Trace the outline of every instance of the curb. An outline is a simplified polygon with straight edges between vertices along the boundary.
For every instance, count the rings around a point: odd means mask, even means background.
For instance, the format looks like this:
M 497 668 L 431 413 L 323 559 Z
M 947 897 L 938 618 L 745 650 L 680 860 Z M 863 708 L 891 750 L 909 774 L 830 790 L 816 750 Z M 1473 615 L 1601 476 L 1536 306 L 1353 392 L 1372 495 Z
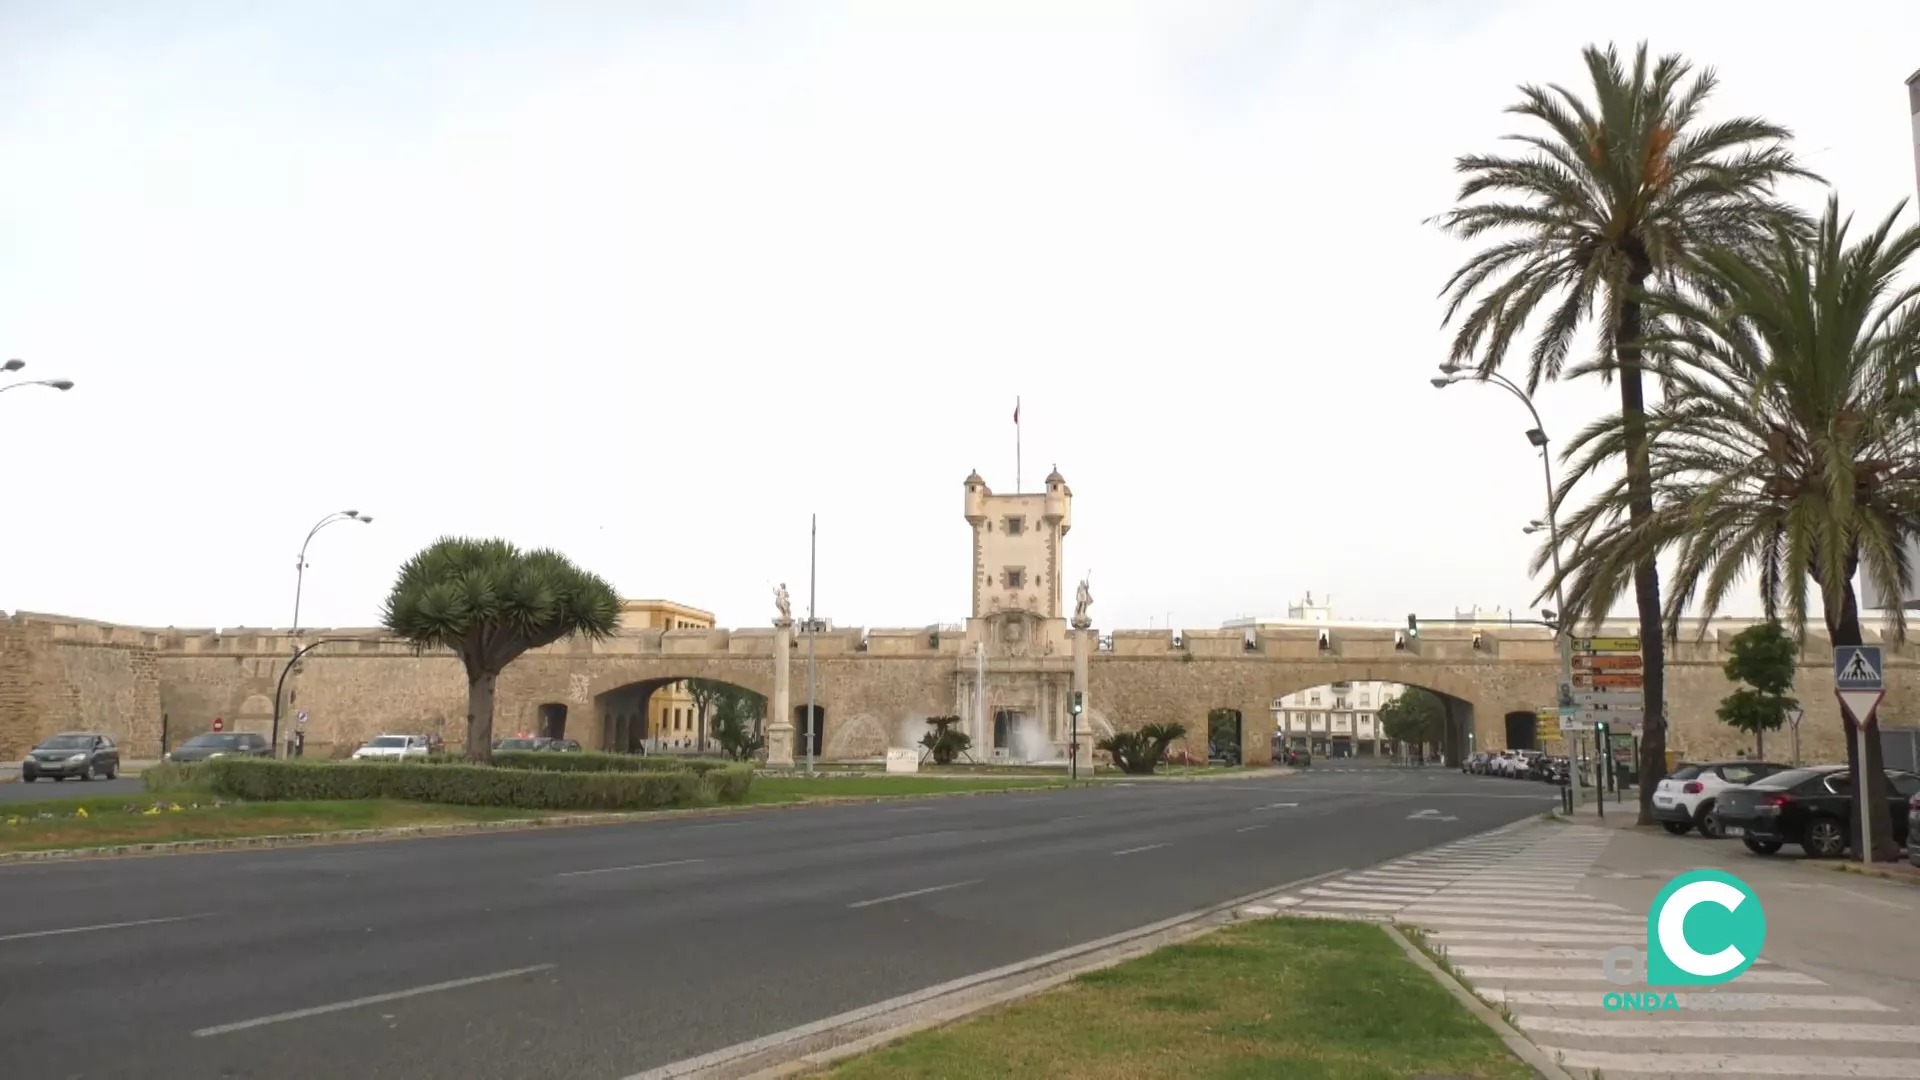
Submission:
M 1453 996 L 1458 1002 L 1496 1034 L 1512 1053 L 1548 1080 L 1575 1080 L 1572 1076 L 1456 979 L 1444 970 L 1394 926 L 1382 924 L 1382 929 L 1397 942 L 1407 956 Z
M 0 853 L 0 867 L 10 864 L 260 850 L 408 839 L 424 839 L 495 832 L 528 831 L 545 828 L 598 826 L 738 815 L 761 812 L 788 811 L 810 806 L 862 804 L 930 798 L 980 796 L 1069 789 L 1042 787 L 915 793 L 910 795 L 802 796 L 794 802 L 617 813 L 559 815 L 554 817 L 270 835 Z
M 1869 866 L 1851 862 L 1836 862 L 1823 867 L 1829 872 L 1856 875 L 1920 886 L 1920 866 L 1910 870 L 1884 868 L 1879 865 Z

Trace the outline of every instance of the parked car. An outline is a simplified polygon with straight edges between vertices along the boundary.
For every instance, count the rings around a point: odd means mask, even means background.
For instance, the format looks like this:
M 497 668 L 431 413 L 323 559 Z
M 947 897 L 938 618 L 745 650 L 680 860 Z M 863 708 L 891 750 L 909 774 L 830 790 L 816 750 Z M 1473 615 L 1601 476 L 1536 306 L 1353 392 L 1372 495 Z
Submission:
M 1909 860 L 1912 865 L 1920 867 L 1920 793 L 1910 797 L 1908 817 L 1909 822 L 1908 837 L 1908 846 Z
M 1726 788 L 1747 785 L 1757 780 L 1787 771 L 1792 766 L 1764 761 L 1735 760 L 1699 764 L 1683 763 L 1657 785 L 1652 798 L 1654 815 L 1668 832 L 1681 836 L 1697 828 L 1701 835 L 1710 839 L 1719 838 L 1719 820 L 1714 814 L 1720 794 Z
M 202 733 L 191 738 L 186 742 L 163 756 L 164 760 L 183 763 L 200 762 L 226 756 L 273 757 L 273 749 L 265 736 L 253 733 Z
M 1811 858 L 1836 858 L 1848 849 L 1851 816 L 1854 812 L 1851 777 L 1845 764 L 1786 770 L 1742 786 L 1723 789 L 1715 812 L 1724 835 L 1741 838 L 1749 850 L 1759 854 L 1774 854 L 1787 843 L 1799 844 Z M 1920 774 L 1888 769 L 1888 805 L 1882 819 L 1898 843 L 1907 839 L 1913 797 L 1920 794 Z
M 21 768 L 21 781 L 33 782 L 44 776 L 59 782 L 73 776 L 83 780 L 90 780 L 97 776 L 110 780 L 116 776 L 120 763 L 118 751 L 111 739 L 103 734 L 84 732 L 70 732 L 53 735 L 32 748 L 23 760 Z
M 1570 770 L 1570 762 L 1568 758 L 1563 756 L 1555 756 L 1546 759 L 1546 764 L 1542 771 L 1542 778 L 1544 782 L 1563 786 L 1569 784 Z
M 583 752 L 583 748 L 576 740 L 568 739 L 549 739 L 546 749 L 550 751 L 561 752 Z M 1237 747 L 1235 747 L 1235 764 L 1238 760 Z
M 1461 762 L 1461 771 L 1470 774 L 1478 774 L 1485 771 L 1485 767 L 1490 755 L 1484 752 L 1477 752 L 1470 755 Z
M 351 754 L 351 760 L 401 760 L 407 758 L 424 758 L 430 753 L 427 737 L 416 735 L 379 735 Z
M 552 740 L 545 737 L 518 736 L 496 740 L 491 748 L 496 752 L 509 751 L 539 751 L 549 749 Z

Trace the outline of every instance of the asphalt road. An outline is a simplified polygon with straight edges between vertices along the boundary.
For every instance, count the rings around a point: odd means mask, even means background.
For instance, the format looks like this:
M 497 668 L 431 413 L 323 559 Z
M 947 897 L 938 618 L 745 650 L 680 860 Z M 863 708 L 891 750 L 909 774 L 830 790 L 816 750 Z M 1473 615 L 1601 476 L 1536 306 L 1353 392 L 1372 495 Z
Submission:
M 871 1003 L 1327 871 L 1361 867 L 1535 814 L 1558 801 L 1546 786 L 1428 770 L 1373 769 L 1270 780 L 1136 785 L 757 812 L 735 817 L 272 851 L 0 866 L 0 1072 L 10 1078 L 392 1078 L 452 1080 L 621 1077 Z
M 112 795 L 130 795 L 144 793 L 143 781 L 137 777 L 122 777 L 111 781 L 97 780 L 84 782 L 74 779 L 57 782 L 45 778 L 32 783 L 21 782 L 16 779 L 0 784 L 0 803 L 38 801 Z

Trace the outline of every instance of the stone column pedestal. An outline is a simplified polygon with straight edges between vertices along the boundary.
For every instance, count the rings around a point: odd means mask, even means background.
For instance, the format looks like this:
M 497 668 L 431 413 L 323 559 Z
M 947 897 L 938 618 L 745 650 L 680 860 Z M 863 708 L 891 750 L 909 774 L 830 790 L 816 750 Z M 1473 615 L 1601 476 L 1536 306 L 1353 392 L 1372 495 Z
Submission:
M 792 637 L 792 621 L 788 619 L 775 620 L 774 651 L 774 691 L 769 707 L 766 766 L 770 768 L 792 768 L 795 764 L 795 739 L 790 696 L 790 680 Z
M 1092 777 L 1094 769 L 1094 738 L 1090 716 L 1091 702 L 1088 692 L 1090 655 L 1093 649 L 1096 636 L 1090 625 L 1076 624 L 1070 633 L 1073 651 L 1073 669 L 1071 689 L 1080 693 L 1083 713 L 1077 718 L 1069 717 L 1069 731 L 1072 742 L 1068 749 L 1075 778 Z

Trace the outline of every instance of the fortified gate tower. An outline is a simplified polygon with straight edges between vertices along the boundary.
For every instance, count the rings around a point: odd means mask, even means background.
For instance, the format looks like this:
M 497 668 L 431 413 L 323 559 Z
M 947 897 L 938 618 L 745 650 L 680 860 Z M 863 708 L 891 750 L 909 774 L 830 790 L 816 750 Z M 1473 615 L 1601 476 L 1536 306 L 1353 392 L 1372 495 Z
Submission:
M 972 531 L 972 608 L 954 678 L 955 708 L 973 742 L 972 754 L 979 760 L 1064 761 L 1069 740 L 1067 703 L 1074 668 L 1067 608 L 1063 604 L 1063 541 L 1071 526 L 1072 492 L 1057 468 L 1047 476 L 1043 493 L 994 494 L 976 471 L 964 481 L 965 517 Z

